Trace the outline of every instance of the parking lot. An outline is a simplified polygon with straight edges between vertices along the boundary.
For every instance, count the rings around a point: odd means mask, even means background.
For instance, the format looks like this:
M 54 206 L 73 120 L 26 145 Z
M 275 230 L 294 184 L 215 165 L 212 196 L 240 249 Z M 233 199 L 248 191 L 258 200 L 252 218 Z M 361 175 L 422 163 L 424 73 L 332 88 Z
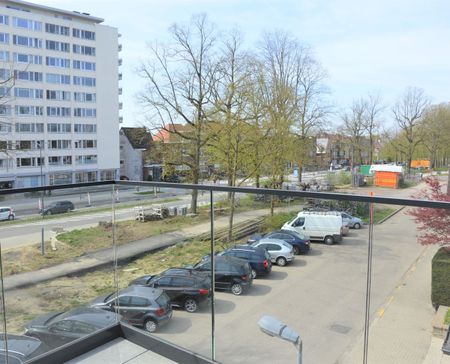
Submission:
M 259 329 L 257 323 L 263 314 L 273 315 L 299 332 L 303 340 L 303 361 L 311 363 L 335 363 L 361 336 L 364 325 L 368 227 L 360 230 L 352 230 L 342 244 L 328 246 L 318 243 L 314 244 L 309 254 L 297 256 L 293 263 L 285 267 L 274 266 L 271 274 L 266 278 L 254 280 L 253 286 L 243 296 L 235 296 L 226 292 L 216 292 L 216 360 L 226 363 L 255 363 L 269 360 L 279 363 L 295 362 L 296 350 L 291 344 L 265 335 Z M 405 214 L 401 212 L 374 229 L 374 238 L 371 319 L 377 317 L 379 308 L 383 305 L 412 263 L 420 254 L 423 249 L 416 241 L 416 233 Z M 171 321 L 156 334 L 160 337 L 207 356 L 211 355 L 211 314 L 206 308 L 196 313 L 191 314 L 177 309 Z

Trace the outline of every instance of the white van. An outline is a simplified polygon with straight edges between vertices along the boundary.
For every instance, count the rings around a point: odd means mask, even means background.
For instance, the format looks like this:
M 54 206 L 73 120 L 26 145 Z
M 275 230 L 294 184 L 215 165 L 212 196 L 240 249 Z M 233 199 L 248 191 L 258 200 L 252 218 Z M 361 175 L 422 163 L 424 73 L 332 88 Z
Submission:
M 342 241 L 343 231 L 343 223 L 341 214 L 337 212 L 323 212 L 303 211 L 298 213 L 297 217 L 283 225 L 282 229 L 289 230 L 293 230 L 310 236 L 310 240 L 317 240 L 322 241 L 329 245 Z

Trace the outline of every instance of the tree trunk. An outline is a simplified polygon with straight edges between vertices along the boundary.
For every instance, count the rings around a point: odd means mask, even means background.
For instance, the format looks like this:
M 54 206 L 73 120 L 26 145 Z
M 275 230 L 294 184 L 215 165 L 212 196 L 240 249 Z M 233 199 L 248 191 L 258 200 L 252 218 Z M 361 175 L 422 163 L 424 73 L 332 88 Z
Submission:
M 233 228 L 234 211 L 235 203 L 235 192 L 231 192 L 231 197 L 229 201 L 230 205 L 229 225 L 228 228 L 228 239 L 227 237 L 228 243 L 231 243 L 233 236 L 232 232 Z
M 298 182 L 301 183 L 302 181 L 302 174 L 303 162 L 302 160 L 298 160 Z

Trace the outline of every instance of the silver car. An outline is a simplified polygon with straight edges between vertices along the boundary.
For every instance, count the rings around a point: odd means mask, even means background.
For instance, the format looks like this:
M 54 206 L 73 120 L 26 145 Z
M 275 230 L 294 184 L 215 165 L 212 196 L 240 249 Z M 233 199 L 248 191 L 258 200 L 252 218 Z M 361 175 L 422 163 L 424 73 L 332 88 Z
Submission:
M 363 223 L 363 222 L 360 218 L 352 216 L 350 214 L 343 212 L 342 213 L 343 223 L 349 226 L 350 228 L 359 229 L 362 227 Z
M 289 262 L 294 261 L 294 253 L 292 245 L 280 239 L 269 239 L 271 238 L 265 239 L 264 238 L 250 245 L 252 246 L 264 248 L 269 254 L 272 262 L 280 266 L 285 266 Z

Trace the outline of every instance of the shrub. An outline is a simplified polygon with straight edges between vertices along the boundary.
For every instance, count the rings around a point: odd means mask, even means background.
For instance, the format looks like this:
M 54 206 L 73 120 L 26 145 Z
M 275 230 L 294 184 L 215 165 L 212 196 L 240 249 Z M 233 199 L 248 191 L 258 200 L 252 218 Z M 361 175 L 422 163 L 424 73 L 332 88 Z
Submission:
M 284 213 L 274 214 L 274 216 L 269 217 L 265 219 L 262 229 L 264 232 L 269 231 L 280 229 L 281 229 L 282 225 L 296 216 L 298 212 L 291 212 L 287 213 Z
M 441 305 L 446 306 L 450 306 L 450 247 L 442 247 L 436 253 L 432 260 L 432 291 L 431 295 L 432 303 L 436 308 Z

